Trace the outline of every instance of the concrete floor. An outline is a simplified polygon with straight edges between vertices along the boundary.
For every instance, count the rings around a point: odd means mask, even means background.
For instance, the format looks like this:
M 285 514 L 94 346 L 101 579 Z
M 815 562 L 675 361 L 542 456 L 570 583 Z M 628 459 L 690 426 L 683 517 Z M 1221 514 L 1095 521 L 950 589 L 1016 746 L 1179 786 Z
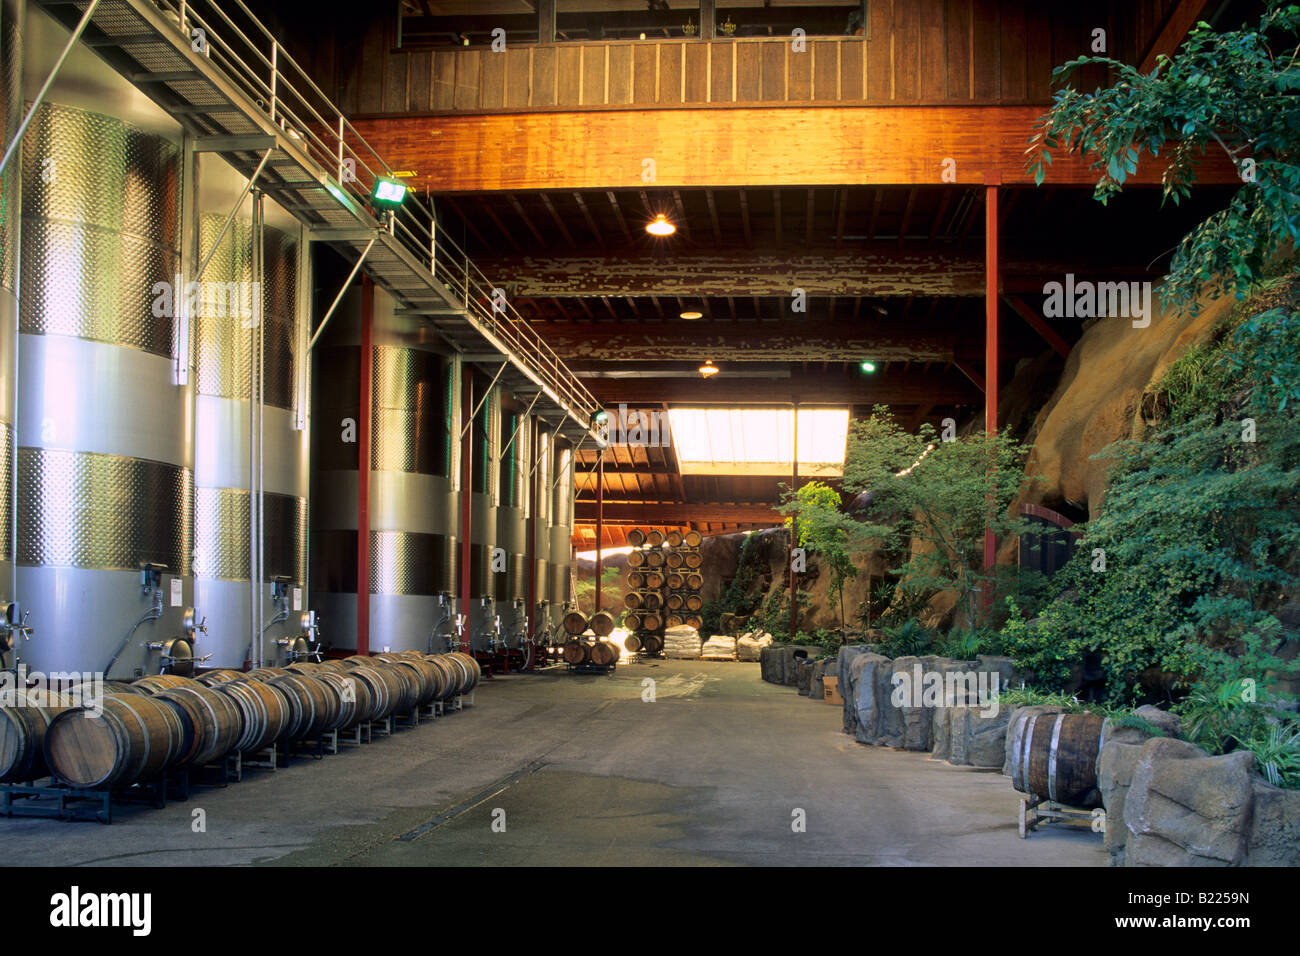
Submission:
M 566 865 L 1106 865 L 1100 834 L 1046 829 L 1022 841 L 1015 833 L 1016 794 L 999 773 L 958 768 L 915 754 L 862 746 L 840 732 L 840 708 L 761 682 L 756 663 L 666 661 L 620 666 L 613 677 L 579 676 L 555 672 L 498 678 L 479 687 L 476 707 L 320 761 L 303 759 L 276 773 L 251 771 L 240 784 L 202 790 L 161 810 L 133 806 L 115 811 L 114 825 L 0 818 L 0 864 L 6 865 Z M 804 810 L 806 832 L 792 830 L 795 810 Z M 193 832 L 196 809 L 206 814 L 206 832 Z M 645 678 L 654 680 L 654 702 L 642 701 Z

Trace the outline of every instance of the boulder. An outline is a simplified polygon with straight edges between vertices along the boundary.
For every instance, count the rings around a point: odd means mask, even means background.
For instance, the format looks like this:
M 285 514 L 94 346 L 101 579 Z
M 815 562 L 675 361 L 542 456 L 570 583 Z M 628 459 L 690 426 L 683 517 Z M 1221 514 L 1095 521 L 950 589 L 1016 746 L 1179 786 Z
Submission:
M 786 686 L 795 686 L 797 681 L 797 673 L 796 660 L 813 659 L 822 650 L 816 647 L 789 645 L 774 645 L 761 650 L 760 659 L 760 675 L 764 681 Z
M 1212 758 L 1190 743 L 1163 737 L 1150 739 L 1142 745 L 1124 804 L 1123 819 L 1127 832 L 1124 864 L 1128 866 L 1169 865 L 1235 865 L 1243 863 L 1247 852 L 1254 781 L 1251 774 L 1255 756 L 1246 750 Z
M 1128 831 L 1124 823 L 1124 807 L 1142 747 L 1141 743 L 1123 742 L 1117 739 L 1107 739 L 1098 758 L 1097 769 L 1098 785 L 1107 819 L 1103 843 L 1104 848 L 1111 856 L 1111 866 L 1123 866 Z M 1131 728 L 1121 728 L 1122 733 L 1141 733 Z
M 812 680 L 812 675 L 817 663 L 810 659 L 804 658 L 794 660 L 795 671 L 795 687 L 800 696 L 809 696 Z
M 1300 791 L 1278 789 L 1261 780 L 1255 780 L 1253 784 L 1253 809 L 1247 851 L 1249 865 L 1300 867 Z
M 982 708 L 978 706 L 961 705 L 943 708 L 934 721 L 934 747 L 931 755 L 957 765 L 987 768 L 1000 768 L 1004 760 L 1005 739 L 1010 713 L 1004 707 Z
M 815 662 L 808 696 L 814 700 L 825 700 L 824 676 L 835 676 L 838 663 L 837 658 L 824 658 Z

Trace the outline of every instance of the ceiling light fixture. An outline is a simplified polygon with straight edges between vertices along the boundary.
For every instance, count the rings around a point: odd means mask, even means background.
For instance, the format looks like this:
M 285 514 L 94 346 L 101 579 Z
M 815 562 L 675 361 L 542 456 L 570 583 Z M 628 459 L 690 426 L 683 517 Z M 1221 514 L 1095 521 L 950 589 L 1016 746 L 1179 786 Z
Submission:
M 702 318 L 702 313 L 698 311 L 685 311 L 681 313 L 680 318 L 684 320 L 697 320 Z
M 714 365 L 710 359 L 703 365 L 699 367 L 698 371 L 706 379 L 718 373 L 719 369 Z
M 875 372 L 877 367 L 875 363 L 870 361 L 863 361 L 860 365 L 861 370 L 866 373 L 871 373 Z
M 668 221 L 665 214 L 661 213 L 656 216 L 654 220 L 646 225 L 646 231 L 650 234 L 659 237 L 665 237 L 673 235 L 676 231 L 675 225 Z

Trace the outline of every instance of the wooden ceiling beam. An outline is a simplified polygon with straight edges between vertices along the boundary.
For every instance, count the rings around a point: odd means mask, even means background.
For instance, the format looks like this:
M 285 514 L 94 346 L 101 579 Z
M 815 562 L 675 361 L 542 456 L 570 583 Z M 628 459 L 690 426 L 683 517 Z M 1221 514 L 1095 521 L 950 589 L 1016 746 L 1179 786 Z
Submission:
M 676 525 L 693 522 L 779 523 L 784 520 L 773 504 L 683 503 L 679 502 L 647 503 L 613 502 L 605 501 L 603 507 L 603 519 L 607 521 L 643 525 Z M 575 503 L 575 522 L 590 523 L 596 520 L 597 506 L 595 501 L 580 500 Z
M 929 401 L 937 405 L 976 405 L 982 403 L 982 393 L 959 376 L 950 374 L 893 373 L 826 375 L 819 373 L 795 373 L 786 378 L 727 377 L 725 363 L 721 373 L 707 380 L 700 377 L 662 378 L 586 378 L 583 382 L 606 407 L 654 403 L 721 405 L 786 405 L 798 398 L 801 404 L 844 405 L 902 404 L 914 405 Z
M 355 121 L 358 132 L 392 167 L 416 171 L 415 187 L 433 193 L 539 189 L 600 190 L 639 186 L 643 157 L 657 157 L 656 180 L 659 187 L 807 187 L 809 183 L 843 185 L 940 185 L 943 157 L 955 160 L 958 183 L 981 186 L 988 174 L 999 174 L 1004 185 L 1031 185 L 1024 149 L 1043 110 L 1038 106 L 825 106 L 775 107 L 659 109 L 386 117 Z M 1094 186 L 1098 174 L 1073 156 L 1057 155 L 1047 171 L 1047 182 L 1056 185 Z M 1240 185 L 1240 179 L 1227 157 L 1211 154 L 1197 171 L 1198 184 Z M 1165 163 L 1145 159 L 1126 186 L 1159 186 Z

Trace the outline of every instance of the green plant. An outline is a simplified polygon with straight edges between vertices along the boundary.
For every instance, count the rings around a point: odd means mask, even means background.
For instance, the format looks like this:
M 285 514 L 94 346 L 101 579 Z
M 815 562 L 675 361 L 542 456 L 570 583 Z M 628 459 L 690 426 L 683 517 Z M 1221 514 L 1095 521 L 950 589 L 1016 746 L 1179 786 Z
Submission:
M 943 440 L 928 423 L 915 434 L 905 431 L 885 406 L 876 406 L 870 417 L 851 424 L 844 473 L 844 487 L 850 494 L 871 490 L 873 499 L 864 511 L 865 519 L 850 530 L 850 548 L 860 549 L 875 541 L 909 556 L 896 571 L 911 595 L 928 597 L 940 591 L 955 591 L 967 631 L 977 627 L 980 603 L 972 595 L 996 593 L 999 572 L 983 568 L 986 527 L 1002 538 L 1032 529 L 1028 522 L 1010 512 L 1010 504 L 1026 485 L 1040 479 L 1023 474 L 1029 449 L 1007 433 L 987 434 L 981 431 L 960 439 Z
M 1300 97 L 1299 46 L 1300 6 L 1280 0 L 1270 0 L 1256 27 L 1217 33 L 1206 23 L 1198 23 L 1174 57 L 1159 56 L 1155 70 L 1145 75 L 1131 65 L 1110 58 L 1083 56 L 1058 67 L 1053 74 L 1061 81 L 1086 64 L 1103 64 L 1117 77 L 1109 88 L 1086 93 L 1067 87 L 1059 90 L 1030 142 L 1028 164 L 1037 184 L 1043 183 L 1055 150 L 1081 154 L 1101 174 L 1093 195 L 1104 204 L 1137 171 L 1142 153 L 1168 158 L 1163 177 L 1164 197 L 1176 203 L 1190 195 L 1197 163 L 1207 150 L 1224 151 L 1244 181 L 1225 208 L 1207 217 L 1183 239 L 1175 252 L 1161 293 L 1166 303 L 1194 311 L 1201 292 L 1231 292 L 1241 300 L 1259 283 L 1273 254 L 1285 242 L 1300 239 Z
M 1212 754 L 1221 754 L 1234 749 L 1237 741 L 1258 739 L 1265 726 L 1265 710 L 1254 701 L 1255 684 L 1250 679 L 1240 678 L 1224 682 L 1216 687 L 1199 684 L 1177 707 L 1185 723 L 1184 737 Z
M 891 657 L 920 656 L 931 652 L 934 636 L 932 632 L 913 619 L 885 630 L 884 652 Z
M 936 644 L 936 652 L 942 656 L 958 660 L 971 660 L 980 655 L 1000 653 L 1001 647 L 1001 634 L 997 629 L 990 627 L 981 627 L 974 630 L 955 630 Z
M 847 626 L 843 603 L 844 584 L 859 572 L 853 564 L 849 548 L 856 537 L 858 523 L 841 510 L 840 494 L 823 482 L 814 480 L 802 485 L 792 494 L 786 493 L 781 510 L 788 515 L 785 522 L 787 528 L 795 527 L 797 545 L 817 553 L 822 567 L 829 571 L 830 577 L 828 592 L 833 601 L 838 595 L 841 627 Z
M 1274 786 L 1289 789 L 1300 789 L 1300 722 L 1276 723 L 1261 737 L 1238 741 L 1243 749 L 1249 750 L 1254 754 L 1259 772 Z

